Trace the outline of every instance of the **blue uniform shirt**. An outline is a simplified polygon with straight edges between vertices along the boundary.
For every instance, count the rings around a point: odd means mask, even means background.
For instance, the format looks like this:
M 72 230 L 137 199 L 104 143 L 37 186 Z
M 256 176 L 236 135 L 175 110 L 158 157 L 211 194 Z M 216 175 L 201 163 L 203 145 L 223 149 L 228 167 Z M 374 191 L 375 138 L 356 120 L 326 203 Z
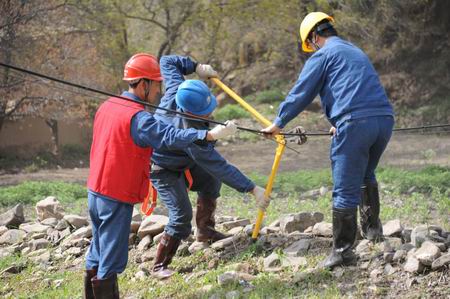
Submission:
M 227 162 L 215 149 L 213 143 L 209 142 L 198 142 L 188 145 L 182 149 L 171 146 L 155 150 L 152 156 L 152 162 L 159 166 L 170 170 L 181 171 L 192 167 L 196 164 L 229 186 L 241 192 L 249 192 L 255 187 L 254 183 L 244 175 L 235 167 Z M 170 56 L 163 56 L 160 61 L 160 67 L 162 75 L 164 79 L 165 93 L 161 100 L 160 107 L 181 111 L 175 102 L 175 98 L 178 87 L 184 80 L 184 76 L 193 73 L 197 64 L 188 57 L 184 57 L 172 55 Z M 208 123 L 194 121 L 190 121 L 158 109 L 155 118 L 163 122 L 173 125 L 178 128 L 185 128 L 208 129 Z
M 366 54 L 356 46 L 338 37 L 329 37 L 322 48 L 313 54 L 306 62 L 295 85 L 291 90 L 286 98 L 280 105 L 277 117 L 274 122 L 278 127 L 282 128 L 307 107 L 314 99 L 320 93 L 322 108 L 330 123 L 335 126 L 345 120 L 373 116 L 394 115 L 393 109 L 382 86 L 377 73 Z

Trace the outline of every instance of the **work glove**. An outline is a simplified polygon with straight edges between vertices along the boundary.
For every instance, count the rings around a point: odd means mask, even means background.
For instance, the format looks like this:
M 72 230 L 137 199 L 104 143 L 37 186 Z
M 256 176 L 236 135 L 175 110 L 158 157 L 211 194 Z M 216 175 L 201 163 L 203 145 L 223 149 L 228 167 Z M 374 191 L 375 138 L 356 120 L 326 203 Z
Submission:
M 252 192 L 255 197 L 256 201 L 256 204 L 257 208 L 265 212 L 270 203 L 270 201 L 269 197 L 266 197 L 265 194 L 265 189 L 259 186 L 256 186 L 253 190 Z
M 305 135 L 306 131 L 303 127 L 299 126 L 294 128 L 293 129 L 288 131 L 287 133 L 298 134 L 298 135 L 289 136 L 289 135 L 285 137 L 286 140 L 290 142 L 297 143 L 295 144 L 301 145 L 307 142 L 307 136 Z
M 209 132 L 215 141 L 216 140 L 230 136 L 235 134 L 237 130 L 237 125 L 232 121 L 229 120 L 225 122 L 226 126 L 222 125 L 218 125 L 211 130 Z
M 205 64 L 197 64 L 196 70 L 195 70 L 199 77 L 203 80 L 205 80 L 212 77 L 218 77 L 218 73 L 214 70 L 212 66 Z

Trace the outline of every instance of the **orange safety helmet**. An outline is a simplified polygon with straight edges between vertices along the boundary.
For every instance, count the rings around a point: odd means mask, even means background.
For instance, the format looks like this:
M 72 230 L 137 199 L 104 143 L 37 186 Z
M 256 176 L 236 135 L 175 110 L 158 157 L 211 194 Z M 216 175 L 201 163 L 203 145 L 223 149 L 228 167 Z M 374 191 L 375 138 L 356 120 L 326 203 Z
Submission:
M 146 79 L 154 81 L 162 81 L 163 79 L 160 72 L 160 67 L 156 57 L 152 55 L 144 53 L 139 53 L 132 56 L 128 61 L 125 66 L 124 70 L 124 74 L 123 81 L 134 81 L 140 79 Z

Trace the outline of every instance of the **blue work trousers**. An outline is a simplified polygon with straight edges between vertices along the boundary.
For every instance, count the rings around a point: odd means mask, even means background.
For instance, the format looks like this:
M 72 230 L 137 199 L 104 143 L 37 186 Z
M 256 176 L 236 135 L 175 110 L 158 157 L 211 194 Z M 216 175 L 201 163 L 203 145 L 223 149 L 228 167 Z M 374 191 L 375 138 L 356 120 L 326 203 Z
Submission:
M 92 223 L 92 239 L 88 253 L 86 257 L 86 269 L 98 268 L 97 279 L 104 279 L 113 274 L 121 273 L 125 270 L 128 259 L 128 243 L 133 209 L 133 205 L 106 198 L 92 192 L 88 192 L 88 207 L 90 216 Z
M 379 161 L 391 137 L 394 123 L 394 118 L 391 116 L 374 116 L 365 118 L 351 119 L 347 120 L 337 125 L 336 135 L 332 139 L 330 154 L 334 187 L 333 188 L 333 206 L 337 208 L 353 208 L 359 206 L 361 195 L 361 186 L 365 183 L 377 183 L 375 171 Z
M 192 207 L 189 198 L 187 189 L 188 184 L 183 171 L 173 171 L 165 169 L 156 170 L 152 170 L 151 175 L 151 182 L 158 192 L 158 197 L 165 205 L 169 212 L 169 222 L 164 229 L 166 233 L 178 239 L 185 239 L 191 234 L 192 228 L 191 222 L 193 217 Z M 220 195 L 221 182 L 216 178 L 197 165 L 190 169 L 193 180 L 191 191 L 197 191 L 199 197 L 209 200 L 216 200 Z

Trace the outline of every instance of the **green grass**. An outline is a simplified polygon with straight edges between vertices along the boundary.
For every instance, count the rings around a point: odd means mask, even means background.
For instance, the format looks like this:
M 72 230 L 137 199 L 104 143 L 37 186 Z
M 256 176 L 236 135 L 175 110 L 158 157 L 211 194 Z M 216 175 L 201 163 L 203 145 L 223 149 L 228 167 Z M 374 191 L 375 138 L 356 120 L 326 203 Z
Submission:
M 51 182 L 25 182 L 15 186 L 1 187 L 0 190 L 0 207 L 6 207 L 20 203 L 33 205 L 48 196 L 56 196 L 62 204 L 73 204 L 81 199 L 86 200 L 87 194 L 86 187 L 82 185 L 73 183 L 68 183 L 57 181 L 53 181 Z
M 118 277 L 122 296 L 126 297 L 132 295 L 137 298 L 208 298 L 213 295 L 223 299 L 229 291 L 236 290 L 245 298 L 288 298 L 299 296 L 310 298 L 339 298 L 350 293 L 339 286 L 350 281 L 355 282 L 351 293 L 356 297 L 366 297 L 372 294 L 366 285 L 367 274 L 347 270 L 339 279 L 327 271 L 320 271 L 309 274 L 297 283 L 292 282 L 296 272 L 289 268 L 277 274 L 263 272 L 262 260 L 271 253 L 257 242 L 227 258 L 221 258 L 213 269 L 207 267 L 212 257 L 204 252 L 181 257 L 176 255 L 171 267 L 180 272 L 170 279 L 170 283 L 160 282 L 150 277 L 140 281 L 132 280 L 139 267 L 131 257 L 126 271 Z M 383 221 L 398 218 L 408 225 L 419 223 L 439 224 L 449 231 L 448 215 L 450 215 L 449 178 L 450 169 L 442 167 L 429 167 L 417 171 L 388 168 L 378 170 L 378 179 L 383 186 L 381 195 L 382 199 L 381 217 Z M 23 269 L 21 273 L 4 277 L 0 280 L 0 298 L 80 298 L 82 289 L 82 265 L 68 268 L 63 261 L 54 261 L 55 270 L 45 270 L 18 254 L 0 259 L 0 272 L 13 264 L 22 265 Z M 265 223 L 269 223 L 283 214 L 304 211 L 319 211 L 324 213 L 326 221 L 331 221 L 331 192 L 315 199 L 300 199 L 302 192 L 323 186 L 332 187 L 330 170 L 326 169 L 318 171 L 305 171 L 282 173 L 278 176 L 273 193 L 273 201 L 266 215 Z M 66 208 L 71 202 L 85 202 L 86 191 L 84 186 L 57 182 L 28 182 L 17 186 L 0 188 L 0 201 L 4 206 L 6 201 L 14 203 L 18 201 L 31 204 L 48 195 L 57 195 Z M 228 187 L 223 187 L 218 214 L 234 215 L 255 220 L 255 208 L 252 196 L 248 196 L 248 202 L 244 202 L 244 196 Z M 226 286 L 220 286 L 217 281 L 218 275 L 234 269 L 233 264 L 247 262 L 256 278 L 250 283 L 254 288 L 244 294 L 245 285 L 237 282 Z M 315 266 L 325 257 L 326 251 L 306 255 L 309 269 Z M 266 176 L 253 173 L 250 177 L 261 186 L 268 180 Z M 381 287 L 374 291 L 376 295 L 383 296 L 389 294 L 389 289 Z M 187 280 L 188 273 L 199 273 L 201 270 L 203 274 Z M 61 286 L 56 288 L 54 280 L 63 279 Z M 203 292 L 200 288 L 210 284 L 211 290 Z M 413 193 L 410 187 L 416 187 Z M 298 272 L 306 271 L 303 267 Z
M 215 119 L 219 121 L 223 121 L 235 119 L 249 118 L 250 114 L 243 108 L 240 105 L 236 104 L 229 104 L 217 110 L 214 114 Z
M 250 96 L 249 99 L 250 100 L 256 103 L 261 104 L 277 104 L 284 100 L 285 96 L 281 89 L 277 88 L 273 88 L 273 89 L 266 90 L 264 91 L 258 92 Z

